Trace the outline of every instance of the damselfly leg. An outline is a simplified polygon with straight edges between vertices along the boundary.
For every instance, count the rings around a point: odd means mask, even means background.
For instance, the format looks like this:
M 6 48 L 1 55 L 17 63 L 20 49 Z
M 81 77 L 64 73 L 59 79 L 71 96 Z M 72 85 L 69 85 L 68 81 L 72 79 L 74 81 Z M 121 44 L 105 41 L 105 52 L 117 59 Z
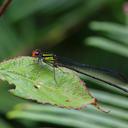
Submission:
M 70 59 L 65 58 L 63 57 L 57 56 L 51 53 L 43 53 L 39 50 L 34 50 L 36 51 L 33 51 L 32 55 L 33 57 L 37 57 L 39 62 L 42 61 L 46 63 L 51 65 L 53 67 L 54 77 L 54 78 L 57 83 L 55 68 L 64 67 L 65 67 L 74 71 L 78 73 L 94 79 L 100 81 L 109 85 L 117 88 L 123 91 L 128 93 L 128 88 L 125 86 L 123 85 L 128 85 L 128 81 L 127 78 L 126 78 L 120 73 L 116 71 L 110 70 L 112 69 L 103 68 L 99 68 L 85 64 L 81 64 L 73 61 Z

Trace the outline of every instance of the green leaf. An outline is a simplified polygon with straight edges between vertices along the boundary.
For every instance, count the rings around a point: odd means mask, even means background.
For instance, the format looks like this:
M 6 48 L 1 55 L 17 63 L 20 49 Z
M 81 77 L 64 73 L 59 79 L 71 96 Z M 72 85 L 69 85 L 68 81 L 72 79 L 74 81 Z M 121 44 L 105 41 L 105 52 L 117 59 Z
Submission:
M 10 92 L 17 96 L 27 99 L 31 99 L 41 103 L 51 103 L 49 104 L 60 106 L 60 107 L 73 108 L 77 109 L 85 106 L 88 104 L 95 104 L 95 98 L 92 97 L 85 86 L 85 85 L 76 74 L 72 71 L 68 69 L 60 67 L 55 69 L 51 66 L 50 66 L 43 62 L 40 64 L 38 64 L 36 59 L 31 57 L 20 57 L 18 58 L 9 60 L 4 62 L 0 64 L 0 79 L 5 80 L 12 84 L 16 85 L 15 89 L 11 89 Z
M 104 22 L 93 22 L 90 24 L 90 28 L 93 30 L 100 32 L 103 32 L 100 34 L 104 35 L 103 34 L 109 38 L 116 40 L 121 42 L 122 44 L 123 46 L 123 44 L 127 46 L 128 44 L 128 27 L 124 25 L 114 23 Z
M 111 52 L 114 53 L 127 57 L 128 57 L 128 48 L 127 47 L 117 43 L 114 41 L 109 40 L 105 38 L 99 37 L 90 37 L 85 41 L 87 41 L 86 44 L 90 46 L 97 47 L 101 49 L 103 49 Z
M 8 123 L 0 118 L 0 128 L 12 128 Z
M 48 122 L 57 124 L 66 125 L 70 127 L 85 128 L 86 125 L 89 128 L 101 128 L 116 127 L 127 128 L 128 123 L 127 122 L 127 117 L 126 117 L 126 121 L 124 118 L 120 119 L 120 115 L 118 114 L 121 114 L 125 116 L 127 116 L 127 110 L 126 112 L 126 110 L 117 109 L 116 107 L 111 108 L 110 106 L 110 113 L 108 114 L 102 112 L 100 113 L 96 111 L 91 107 L 93 106 L 88 106 L 84 111 L 84 109 L 81 111 L 73 110 L 69 110 L 62 108 L 57 108 L 52 106 L 44 105 L 45 106 L 34 104 L 18 104 L 20 105 L 16 105 L 16 107 L 11 111 L 7 114 L 7 117 L 13 119 L 13 118 L 17 118 L 27 120 Z M 108 105 L 103 105 L 108 108 Z M 107 93 L 106 97 L 110 94 L 108 93 Z M 124 115 L 123 113 L 125 112 L 126 114 Z

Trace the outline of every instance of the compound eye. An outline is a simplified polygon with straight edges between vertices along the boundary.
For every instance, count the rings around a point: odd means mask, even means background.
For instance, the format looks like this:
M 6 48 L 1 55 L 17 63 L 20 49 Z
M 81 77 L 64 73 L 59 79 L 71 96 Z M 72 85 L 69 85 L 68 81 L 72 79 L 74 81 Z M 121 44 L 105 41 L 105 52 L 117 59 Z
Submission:
M 39 52 L 37 51 L 36 50 L 35 55 L 39 55 Z
M 32 52 L 32 57 L 36 57 L 41 53 L 39 51 L 35 50 Z

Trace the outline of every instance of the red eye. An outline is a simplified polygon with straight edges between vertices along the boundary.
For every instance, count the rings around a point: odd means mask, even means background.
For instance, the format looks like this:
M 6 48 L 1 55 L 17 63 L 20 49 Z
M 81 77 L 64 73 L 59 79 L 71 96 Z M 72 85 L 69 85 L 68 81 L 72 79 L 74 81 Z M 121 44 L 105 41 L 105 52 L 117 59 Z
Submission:
M 37 56 L 41 53 L 37 50 L 33 50 L 32 55 L 32 57 L 39 57 Z

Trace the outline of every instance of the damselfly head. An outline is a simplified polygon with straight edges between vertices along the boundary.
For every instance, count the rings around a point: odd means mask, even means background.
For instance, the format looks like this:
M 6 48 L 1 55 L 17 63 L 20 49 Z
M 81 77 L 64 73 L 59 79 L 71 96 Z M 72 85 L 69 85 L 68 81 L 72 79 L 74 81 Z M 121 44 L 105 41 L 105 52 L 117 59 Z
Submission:
M 38 57 L 41 53 L 42 52 L 38 49 L 34 50 L 32 52 L 32 57 Z

